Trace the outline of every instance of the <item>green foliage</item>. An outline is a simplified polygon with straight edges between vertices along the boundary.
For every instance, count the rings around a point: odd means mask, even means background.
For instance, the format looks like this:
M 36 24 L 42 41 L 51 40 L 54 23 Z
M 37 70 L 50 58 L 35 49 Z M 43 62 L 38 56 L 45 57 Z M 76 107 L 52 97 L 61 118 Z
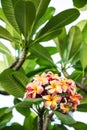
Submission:
M 44 119 L 46 113 L 48 110 L 44 111 L 37 105 L 42 103 L 43 100 L 39 98 L 35 99 L 23 99 L 26 91 L 26 86 L 33 76 L 39 73 L 51 71 L 59 74 L 64 76 L 66 75 L 66 71 L 69 72 L 68 69 L 72 70 L 72 66 L 74 68 L 73 72 L 66 77 L 74 80 L 79 83 L 82 87 L 87 88 L 87 59 L 86 61 L 87 53 L 87 20 L 83 20 L 74 26 L 70 27 L 69 31 L 67 31 L 66 25 L 70 24 L 78 18 L 80 14 L 78 10 L 74 8 L 65 10 L 55 15 L 55 8 L 49 6 L 51 0 L 1 0 L 0 16 L 0 20 L 6 23 L 4 27 L 0 25 L 0 39 L 8 40 L 12 48 L 15 52 L 14 55 L 11 50 L 5 46 L 4 42 L 0 40 L 0 54 L 2 54 L 3 59 L 0 59 L 0 91 L 4 90 L 11 95 L 15 96 L 13 108 L 0 108 L 0 129 L 3 130 L 20 130 L 18 129 L 25 130 L 38 130 L 37 121 L 38 123 L 38 114 L 44 114 Z M 67 127 L 65 125 L 75 128 L 77 130 L 87 129 L 87 124 L 82 123 L 80 122 L 76 122 L 73 117 L 68 114 L 63 114 L 57 111 L 53 111 L 57 119 L 61 121 L 61 124 L 55 124 L 56 121 L 50 120 L 49 130 L 67 130 Z M 14 107 L 20 114 L 21 114 L 25 117 L 23 126 L 17 123 L 10 124 L 10 126 L 6 126 L 12 118 L 12 111 Z M 83 98 L 80 105 L 78 106 L 77 110 L 83 112 L 87 112 L 86 107 L 87 109 L 87 94 L 78 88 L 77 87 L 77 91 L 82 94 Z M 80 9 L 87 5 L 87 0 L 72 0 L 75 7 Z M 9 67 L 15 59 L 19 59 L 16 65 L 23 60 L 24 64 L 20 64 L 21 69 L 17 71 L 15 69 L 15 64 L 10 70 Z M 44 42 L 54 40 L 54 47 L 49 43 L 45 44 L 48 46 L 44 46 Z M 27 51 L 26 57 L 21 53 L 25 48 Z M 36 112 L 31 109 L 34 103 Z M 54 61 L 53 56 L 56 55 L 56 64 Z M 40 43 L 43 42 L 43 44 Z M 84 70 L 84 75 L 83 73 Z
M 63 114 L 57 111 L 54 111 L 54 113 L 57 117 L 60 121 L 61 120 L 62 123 L 67 125 L 72 124 L 74 124 L 76 121 L 68 114 Z

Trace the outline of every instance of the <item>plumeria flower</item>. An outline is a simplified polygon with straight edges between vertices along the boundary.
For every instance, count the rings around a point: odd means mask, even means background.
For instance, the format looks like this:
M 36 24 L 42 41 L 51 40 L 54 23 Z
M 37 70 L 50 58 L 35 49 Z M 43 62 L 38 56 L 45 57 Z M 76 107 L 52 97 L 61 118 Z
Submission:
M 37 75 L 34 77 L 34 79 L 42 83 L 42 85 L 44 85 L 48 84 L 48 80 L 46 76 L 46 73 L 43 73 L 41 76 Z
M 47 95 L 42 97 L 44 100 L 45 98 L 45 107 L 48 108 L 52 108 L 54 111 L 57 107 L 57 102 L 58 104 L 61 100 L 61 97 L 55 94 L 51 94 L 53 95 Z
M 44 91 L 43 87 L 42 87 L 40 82 L 39 81 L 35 81 L 30 83 L 26 86 L 27 92 L 26 96 L 28 96 L 26 98 L 30 96 L 32 98 L 36 98 L 36 94 L 40 94 Z
M 78 105 L 80 104 L 80 99 L 81 101 L 82 97 L 80 94 L 75 93 L 75 94 L 70 96 L 71 101 L 75 104 Z
M 56 80 L 52 80 L 51 82 L 50 80 L 50 86 L 49 84 L 46 88 L 46 91 L 47 89 L 49 93 L 56 93 L 54 92 L 58 93 L 62 93 L 62 89 L 60 85 L 60 82 Z
M 70 109 L 68 104 L 66 103 L 60 103 L 60 108 L 62 112 L 62 113 L 66 113 L 69 112 L 69 108 Z
M 59 78 L 58 74 L 55 74 L 50 71 L 47 73 L 48 82 L 49 81 L 50 81 L 54 79 L 58 80 L 57 79 L 59 80 Z

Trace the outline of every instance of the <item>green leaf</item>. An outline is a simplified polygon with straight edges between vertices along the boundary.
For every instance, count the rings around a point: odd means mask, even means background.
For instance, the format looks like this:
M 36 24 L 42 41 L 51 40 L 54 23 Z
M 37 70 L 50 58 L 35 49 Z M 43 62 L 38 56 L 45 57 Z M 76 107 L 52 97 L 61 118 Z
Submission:
M 35 114 L 33 112 L 29 111 L 29 115 L 25 118 L 24 123 L 24 128 L 27 130 L 38 130 L 37 125 L 37 118 Z
M 33 2 L 21 0 L 18 0 L 17 4 L 16 2 L 15 11 L 15 16 L 18 24 L 21 31 L 24 35 L 25 36 L 29 35 L 27 34 L 30 33 L 31 29 L 31 27 L 33 23 L 35 17 L 35 13 L 36 13 L 35 7 L 33 3 Z
M 40 18 L 35 27 L 35 30 L 40 27 L 40 26 L 46 22 L 47 22 L 47 20 L 51 19 L 55 11 L 55 8 L 53 7 L 48 7 L 44 15 Z
M 38 104 L 44 100 L 41 98 L 34 99 L 30 98 L 29 99 L 25 99 L 25 100 L 15 105 L 15 107 L 28 108 L 33 104 Z
M 66 60 L 66 55 L 67 41 L 67 37 L 66 30 L 67 29 L 63 28 L 61 33 L 55 38 L 54 37 L 54 41 L 58 50 L 63 61 Z
M 23 98 L 25 92 L 25 88 L 24 84 L 26 83 L 20 82 L 22 80 L 19 80 L 20 77 L 21 79 L 21 73 L 19 78 L 18 76 L 18 80 L 16 77 L 15 79 L 15 71 L 11 70 L 12 69 L 8 69 L 4 71 L 0 74 L 0 81 L 3 88 L 9 93 L 15 96 L 15 97 L 19 97 Z M 26 79 L 25 80 L 26 82 Z
M 46 48 L 48 51 L 50 55 L 52 55 L 58 53 L 58 49 L 55 47 L 49 46 L 51 47 L 46 47 Z
M 1 26 L 0 27 L 0 38 L 3 38 L 7 40 L 12 41 L 14 40 L 10 33 L 4 28 Z
M 82 44 L 82 46 L 80 50 L 80 60 L 84 71 L 85 67 L 86 69 L 87 63 L 87 59 L 86 61 L 87 53 L 87 45 L 84 41 Z
M 17 123 L 14 123 L 10 126 L 8 126 L 4 128 L 1 129 L 4 130 L 21 130 L 19 129 L 24 130 L 25 130 L 23 125 L 22 127 L 21 125 Z
M 11 55 L 11 53 L 9 49 L 1 42 L 0 43 L 0 52 L 4 54 Z
M 15 29 L 18 33 L 20 33 L 19 28 L 15 17 L 14 6 L 15 6 L 14 3 L 15 5 L 18 0 L 14 1 L 15 0 L 1 0 L 2 8 L 5 15 L 9 22 Z
M 80 20 L 82 21 L 78 22 L 76 26 L 78 26 L 82 32 L 84 28 L 87 23 L 87 20 Z
M 63 114 L 57 111 L 53 111 L 55 115 L 56 115 L 59 120 L 62 120 L 60 121 L 64 124 L 68 124 L 67 125 L 76 123 L 76 122 L 71 116 L 67 114 Z
M 85 42 L 87 42 L 87 21 L 83 29 L 82 34 L 82 40 Z
M 53 129 L 51 130 L 68 130 L 65 126 L 61 125 L 54 125 Z
M 27 117 L 28 115 L 29 117 L 29 111 L 30 113 L 29 108 L 16 107 L 15 107 L 18 112 Z M 17 106 L 15 105 L 21 102 L 21 100 L 19 99 L 14 99 L 14 105 Z
M 86 5 L 84 4 L 87 4 L 87 0 L 73 0 L 74 7 L 75 5 L 77 8 L 81 8 Z
M 87 130 L 87 124 L 80 122 L 75 122 L 77 123 L 70 125 L 76 129 L 74 130 Z
M 79 14 L 78 10 L 74 9 L 69 9 L 64 11 L 63 11 L 55 16 L 50 20 L 49 21 L 41 31 L 39 35 L 40 36 L 46 33 L 57 29 L 65 26 L 66 25 L 67 25 L 72 22 L 76 19 L 78 19 L 76 18 L 80 15 Z
M 80 104 L 77 109 L 79 111 L 83 112 L 87 112 L 87 104 Z M 83 96 L 83 98 L 84 98 L 84 97 Z
M 67 58 L 69 58 L 69 59 L 73 57 L 74 54 L 75 56 L 75 54 L 78 50 L 80 47 L 82 39 L 82 35 L 80 29 L 76 26 L 75 26 L 71 27 L 71 28 L 68 35 L 68 54 Z
M 45 1 L 41 0 L 40 1 L 40 2 L 36 12 L 36 16 L 35 23 L 37 23 L 37 22 L 44 14 L 47 9 L 48 6 L 50 2 L 50 0 L 43 0 Z
M 4 126 L 11 120 L 12 116 L 12 112 L 5 113 L 1 113 L 1 112 L 5 112 L 7 108 L 1 108 L 0 111 L 1 115 L 0 116 L 0 128 L 6 127 Z
M 46 48 L 39 44 L 34 44 L 30 49 L 31 54 L 34 55 L 35 55 L 35 58 L 37 56 L 39 58 L 46 61 L 46 62 L 52 66 L 53 66 L 53 61 L 49 53 L 46 49 Z

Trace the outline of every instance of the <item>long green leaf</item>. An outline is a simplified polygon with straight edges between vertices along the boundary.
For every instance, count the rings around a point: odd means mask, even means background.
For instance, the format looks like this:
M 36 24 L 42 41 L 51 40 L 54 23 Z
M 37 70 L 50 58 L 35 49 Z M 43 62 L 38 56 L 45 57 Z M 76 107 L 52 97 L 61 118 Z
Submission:
M 24 35 L 25 36 L 29 35 L 27 34 L 30 33 L 32 24 L 33 24 L 33 19 L 34 21 L 36 11 L 35 8 L 34 4 L 31 2 L 30 1 L 18 0 L 17 4 L 16 2 L 15 11 L 15 15 L 16 19 L 21 31 Z
M 15 97 L 19 97 L 23 98 L 25 91 L 25 87 L 23 83 L 21 81 L 20 83 L 21 80 L 19 82 L 19 76 L 17 80 L 17 78 L 15 78 L 15 73 L 14 75 L 15 71 L 8 69 L 6 70 L 0 74 L 0 81 L 3 88 L 10 94 L 14 95 Z M 21 74 L 20 73 L 20 77 L 21 79 Z
M 87 124 L 81 122 L 77 122 L 74 124 L 70 125 L 70 126 L 75 128 L 75 130 L 87 130 Z
M 34 99 L 30 98 L 29 99 L 25 99 L 25 100 L 15 105 L 15 107 L 28 108 L 32 105 L 34 104 L 38 104 L 44 100 L 41 98 Z
M 83 104 L 79 105 L 77 110 L 83 112 L 87 112 L 87 104 Z
M 74 9 L 70 9 L 66 10 L 58 14 L 51 19 L 45 26 L 45 28 L 44 26 L 39 35 L 40 36 L 48 32 L 57 29 L 55 28 L 60 28 L 65 26 L 66 25 L 67 25 L 72 22 L 78 18 L 79 14 L 78 10 Z
M 15 16 L 14 7 L 14 3 L 15 3 L 19 0 L 13 1 L 15 0 L 1 0 L 2 8 L 4 13 L 6 17 L 10 23 L 15 29 L 17 32 L 20 32 L 19 29 Z
M 86 69 L 87 63 L 87 59 L 86 61 L 87 53 L 87 45 L 84 41 L 82 44 L 82 47 L 80 51 L 80 60 L 84 71 L 85 67 Z
M 52 59 L 49 53 L 46 49 L 46 48 L 39 44 L 34 44 L 30 49 L 31 54 L 37 56 L 37 57 L 42 59 L 45 60 L 46 60 L 46 62 L 53 66 L 53 64 L 54 64 Z
M 10 33 L 4 28 L 1 26 L 0 27 L 0 38 L 3 38 L 7 40 L 12 41 L 14 40 Z
M 0 43 L 0 52 L 4 54 L 11 55 L 11 53 L 9 49 L 1 42 Z
M 67 125 L 76 123 L 76 122 L 71 116 L 67 114 L 63 114 L 57 111 L 54 111 L 54 113 L 57 117 L 60 121 L 61 120 L 62 123 L 67 124 Z
M 69 35 L 68 38 L 68 53 L 67 58 L 69 58 L 69 59 L 73 57 L 73 55 L 77 52 L 80 47 L 82 39 L 82 34 L 80 30 L 77 26 L 75 26 L 71 27 L 71 28 L 68 35 Z

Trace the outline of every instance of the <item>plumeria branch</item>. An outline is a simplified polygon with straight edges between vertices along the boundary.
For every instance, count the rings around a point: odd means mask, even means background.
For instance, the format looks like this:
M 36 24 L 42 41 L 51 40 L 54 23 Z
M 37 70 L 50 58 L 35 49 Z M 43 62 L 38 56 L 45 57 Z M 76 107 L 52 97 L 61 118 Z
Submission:
M 16 63 L 17 64 L 19 60 L 18 57 L 9 67 L 10 69 L 14 67 L 15 67 Z
M 50 113 L 46 113 L 46 116 L 44 122 L 44 130 L 48 130 L 49 124 L 50 121 L 53 115 L 53 113 L 48 114 Z
M 26 58 L 27 54 L 27 49 L 25 48 L 22 53 L 21 57 L 20 57 L 18 62 L 17 63 L 14 68 L 15 70 L 19 70 L 23 64 Z

